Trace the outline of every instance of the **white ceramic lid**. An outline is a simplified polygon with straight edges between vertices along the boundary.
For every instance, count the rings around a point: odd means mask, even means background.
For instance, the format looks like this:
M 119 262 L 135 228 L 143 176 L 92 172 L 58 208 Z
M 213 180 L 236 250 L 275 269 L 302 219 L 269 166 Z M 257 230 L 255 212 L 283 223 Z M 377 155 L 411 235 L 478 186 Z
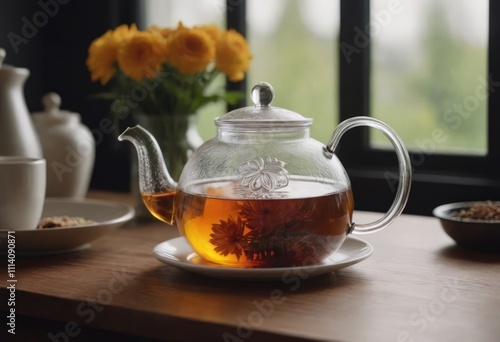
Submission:
M 71 121 L 81 121 L 80 114 L 60 109 L 61 103 L 61 98 L 56 92 L 50 92 L 42 97 L 42 102 L 44 106 L 44 112 L 37 112 L 33 113 L 35 120 L 43 120 L 49 123 L 57 123 Z

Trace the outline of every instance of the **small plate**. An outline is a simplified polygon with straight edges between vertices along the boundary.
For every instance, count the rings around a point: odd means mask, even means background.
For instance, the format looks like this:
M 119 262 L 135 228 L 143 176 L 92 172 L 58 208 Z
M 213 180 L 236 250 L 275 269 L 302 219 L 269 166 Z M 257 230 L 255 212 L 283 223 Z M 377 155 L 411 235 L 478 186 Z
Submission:
M 328 257 L 320 264 L 308 266 L 265 268 L 234 268 L 223 266 L 204 260 L 197 255 L 184 237 L 179 237 L 161 243 L 155 247 L 153 253 L 156 259 L 166 264 L 181 269 L 213 278 L 243 280 L 285 280 L 295 274 L 305 275 L 312 277 L 320 275 L 353 265 L 369 257 L 373 253 L 373 248 L 369 243 L 359 239 L 348 237 L 339 250 Z
M 60 253 L 71 251 L 88 247 L 90 243 L 120 226 L 134 217 L 134 209 L 126 204 L 102 200 L 86 199 L 48 198 L 45 201 L 42 217 L 55 216 L 65 216 L 82 217 L 96 222 L 95 224 L 61 228 L 53 228 L 29 230 L 14 230 L 15 244 L 16 255 L 32 255 Z M 0 230 L 0 253 L 5 254 L 7 249 L 7 230 Z

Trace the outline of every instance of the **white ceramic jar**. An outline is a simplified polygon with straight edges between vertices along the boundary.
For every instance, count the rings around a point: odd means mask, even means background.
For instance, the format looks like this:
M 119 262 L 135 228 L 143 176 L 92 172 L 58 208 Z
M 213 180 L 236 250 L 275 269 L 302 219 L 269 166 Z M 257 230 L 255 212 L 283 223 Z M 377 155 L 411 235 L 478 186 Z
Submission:
M 61 98 L 57 93 L 47 93 L 42 100 L 45 108 L 45 112 L 33 113 L 32 117 L 39 136 L 44 156 L 47 162 L 47 197 L 62 197 L 83 198 L 88 190 L 92 174 L 95 158 L 95 141 L 89 129 L 81 123 L 81 116 L 77 113 L 60 110 Z

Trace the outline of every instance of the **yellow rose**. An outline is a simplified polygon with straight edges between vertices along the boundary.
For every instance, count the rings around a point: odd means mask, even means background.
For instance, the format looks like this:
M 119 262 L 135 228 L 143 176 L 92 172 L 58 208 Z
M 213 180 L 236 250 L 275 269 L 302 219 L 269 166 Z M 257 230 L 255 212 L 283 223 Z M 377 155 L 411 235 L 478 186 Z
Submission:
M 155 25 L 154 25 L 150 27 L 150 30 L 153 31 L 159 32 L 163 37 L 164 38 L 168 38 L 169 36 L 174 30 L 167 28 L 161 28 Z
M 136 25 L 137 24 L 131 24 L 129 28 L 126 24 L 124 24 L 117 27 L 113 30 L 113 36 L 116 41 L 121 44 L 122 44 L 127 41 L 132 37 L 138 32 Z
M 118 64 L 125 75 L 135 80 L 141 80 L 147 77 L 153 77 L 156 72 L 161 68 L 161 64 L 165 61 L 166 51 L 166 41 L 158 32 L 152 31 L 139 31 L 122 46 L 118 53 Z
M 192 74 L 198 72 L 203 71 L 214 58 L 215 56 L 215 45 L 208 33 L 201 29 L 197 28 L 193 28 L 191 29 L 185 28 L 180 24 L 178 29 L 170 35 L 167 57 L 168 62 L 182 73 L 187 74 Z
M 115 64 L 117 60 L 118 52 L 122 44 L 138 31 L 134 23 L 130 28 L 126 25 L 122 25 L 113 30 L 109 30 L 104 34 L 93 41 L 90 46 L 86 63 L 91 73 L 91 77 L 92 81 L 99 80 L 102 85 L 106 84 L 115 75 Z
M 204 31 L 212 38 L 215 43 L 221 38 L 223 34 L 223 30 L 221 30 L 218 26 L 214 25 L 202 25 L 204 26 L 200 26 L 194 27 Z
M 216 47 L 216 65 L 217 69 L 225 73 L 230 80 L 234 82 L 242 80 L 244 77 L 244 72 L 248 71 L 252 57 L 248 44 L 244 37 L 236 31 L 231 29 L 223 34 L 221 38 L 218 41 Z

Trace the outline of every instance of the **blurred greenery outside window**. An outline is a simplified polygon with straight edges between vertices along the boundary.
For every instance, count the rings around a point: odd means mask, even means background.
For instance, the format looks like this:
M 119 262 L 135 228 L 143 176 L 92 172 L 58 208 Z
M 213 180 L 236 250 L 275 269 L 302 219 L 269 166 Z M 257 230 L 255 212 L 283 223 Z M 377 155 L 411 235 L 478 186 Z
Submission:
M 432 139 L 436 152 L 481 155 L 487 154 L 487 94 L 482 95 L 488 88 L 487 62 L 488 0 L 398 0 L 371 0 L 370 5 L 370 45 L 371 52 L 370 69 L 370 115 L 380 119 L 394 128 L 401 136 L 410 150 L 417 151 L 428 148 L 425 143 Z M 275 87 L 276 95 L 273 105 L 289 109 L 315 120 L 310 131 L 313 138 L 326 142 L 339 120 L 338 91 L 340 0 L 250 0 L 245 2 L 235 1 L 234 6 L 246 5 L 247 35 L 254 57 L 247 79 L 248 89 L 260 81 L 267 81 Z M 226 0 L 147 0 L 145 8 L 145 25 L 174 26 L 180 21 L 187 25 L 215 24 L 225 27 Z M 214 119 L 226 112 L 223 102 L 205 107 L 199 114 L 199 133 L 205 141 L 215 135 Z M 389 142 L 382 135 L 369 131 L 369 146 L 376 149 L 391 149 Z M 217 86 L 225 86 L 222 77 Z M 358 113 L 346 113 L 349 117 Z
M 487 155 L 487 119 L 488 77 L 487 73 L 488 35 L 488 0 L 422 0 L 418 1 L 370 0 L 371 27 L 371 115 L 389 124 L 402 136 L 408 148 L 415 151 L 429 149 L 432 140 L 436 152 L 452 154 L 461 153 L 476 155 Z M 388 141 L 380 135 L 372 134 L 370 141 L 372 147 L 388 147 Z

